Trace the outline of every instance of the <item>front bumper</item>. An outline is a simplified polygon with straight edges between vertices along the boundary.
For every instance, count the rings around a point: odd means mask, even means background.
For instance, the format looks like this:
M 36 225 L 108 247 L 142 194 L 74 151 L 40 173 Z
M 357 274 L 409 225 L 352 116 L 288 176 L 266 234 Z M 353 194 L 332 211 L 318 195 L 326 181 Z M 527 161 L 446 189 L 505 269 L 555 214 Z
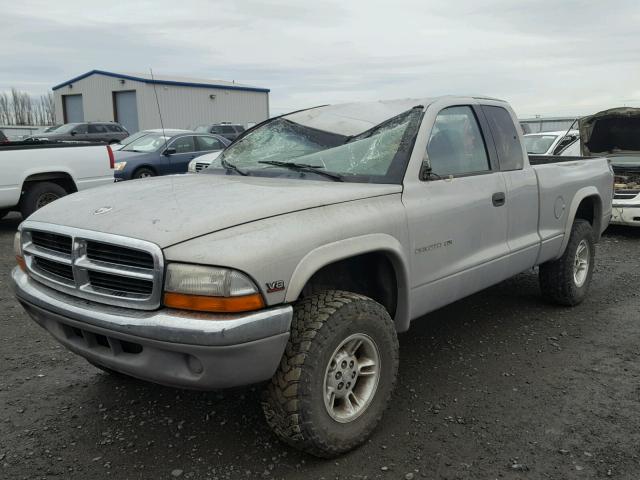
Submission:
M 612 217 L 610 223 L 618 225 L 640 226 L 640 204 L 634 205 L 614 205 L 612 208 Z
M 93 362 L 134 377 L 174 387 L 200 389 L 218 389 L 250 384 L 269 379 L 276 370 L 287 342 L 293 311 L 291 306 L 282 306 L 248 313 L 231 315 L 198 313 L 166 309 L 143 311 L 99 304 L 58 292 L 41 284 L 16 267 L 12 272 L 12 283 L 16 297 L 31 317 L 67 348 Z

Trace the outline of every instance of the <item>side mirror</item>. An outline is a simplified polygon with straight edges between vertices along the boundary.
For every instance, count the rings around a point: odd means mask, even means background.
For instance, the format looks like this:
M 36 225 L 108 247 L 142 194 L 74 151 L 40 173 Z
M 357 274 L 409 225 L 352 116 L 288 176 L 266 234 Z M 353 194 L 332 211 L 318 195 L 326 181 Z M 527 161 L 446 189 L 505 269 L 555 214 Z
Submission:
M 75 136 L 77 133 L 77 131 L 74 130 L 69 133 L 73 136 Z
M 176 154 L 176 149 L 174 148 L 167 148 L 163 153 L 164 156 L 169 156 L 173 154 Z
M 427 153 L 426 150 L 423 156 L 423 157 L 419 175 L 421 180 L 426 181 L 430 180 L 432 172 L 432 169 L 430 161 Z

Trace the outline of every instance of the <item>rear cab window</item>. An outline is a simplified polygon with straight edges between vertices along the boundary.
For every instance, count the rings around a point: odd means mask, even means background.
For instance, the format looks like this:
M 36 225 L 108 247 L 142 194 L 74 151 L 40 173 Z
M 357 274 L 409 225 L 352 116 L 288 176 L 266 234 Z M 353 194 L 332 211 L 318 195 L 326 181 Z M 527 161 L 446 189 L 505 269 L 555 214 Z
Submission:
M 523 168 L 523 157 L 522 148 L 514 122 L 510 114 L 505 108 L 494 106 L 483 105 L 481 108 L 486 118 L 490 128 L 496 150 L 501 171 L 519 170 Z

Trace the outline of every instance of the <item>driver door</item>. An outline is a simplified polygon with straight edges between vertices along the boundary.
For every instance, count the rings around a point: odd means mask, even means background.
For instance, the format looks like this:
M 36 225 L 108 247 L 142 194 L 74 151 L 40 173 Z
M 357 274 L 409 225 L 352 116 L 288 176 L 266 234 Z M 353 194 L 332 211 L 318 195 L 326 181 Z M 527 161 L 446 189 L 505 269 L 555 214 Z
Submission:
M 170 174 L 187 172 L 189 162 L 199 154 L 196 151 L 194 137 L 190 135 L 177 138 L 168 144 L 168 149 L 175 149 L 175 153 L 170 154 L 168 157 L 167 173 Z
M 413 185 L 402 196 L 407 211 L 411 238 L 412 319 L 459 299 L 501 280 L 502 260 L 508 257 L 506 195 L 506 183 L 492 152 L 488 132 L 483 134 L 484 117 L 474 106 L 462 105 L 445 108 L 438 113 L 431 131 L 426 153 L 432 168 L 430 179 Z

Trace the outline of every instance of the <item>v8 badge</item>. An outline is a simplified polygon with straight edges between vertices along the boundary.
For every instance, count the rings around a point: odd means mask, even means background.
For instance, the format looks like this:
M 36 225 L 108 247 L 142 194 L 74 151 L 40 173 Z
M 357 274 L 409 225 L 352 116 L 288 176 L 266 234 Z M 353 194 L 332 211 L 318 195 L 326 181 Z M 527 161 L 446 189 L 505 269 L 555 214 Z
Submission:
M 285 289 L 285 285 L 283 280 L 279 280 L 278 281 L 268 282 L 265 284 L 267 289 L 267 293 L 273 293 L 281 291 Z

